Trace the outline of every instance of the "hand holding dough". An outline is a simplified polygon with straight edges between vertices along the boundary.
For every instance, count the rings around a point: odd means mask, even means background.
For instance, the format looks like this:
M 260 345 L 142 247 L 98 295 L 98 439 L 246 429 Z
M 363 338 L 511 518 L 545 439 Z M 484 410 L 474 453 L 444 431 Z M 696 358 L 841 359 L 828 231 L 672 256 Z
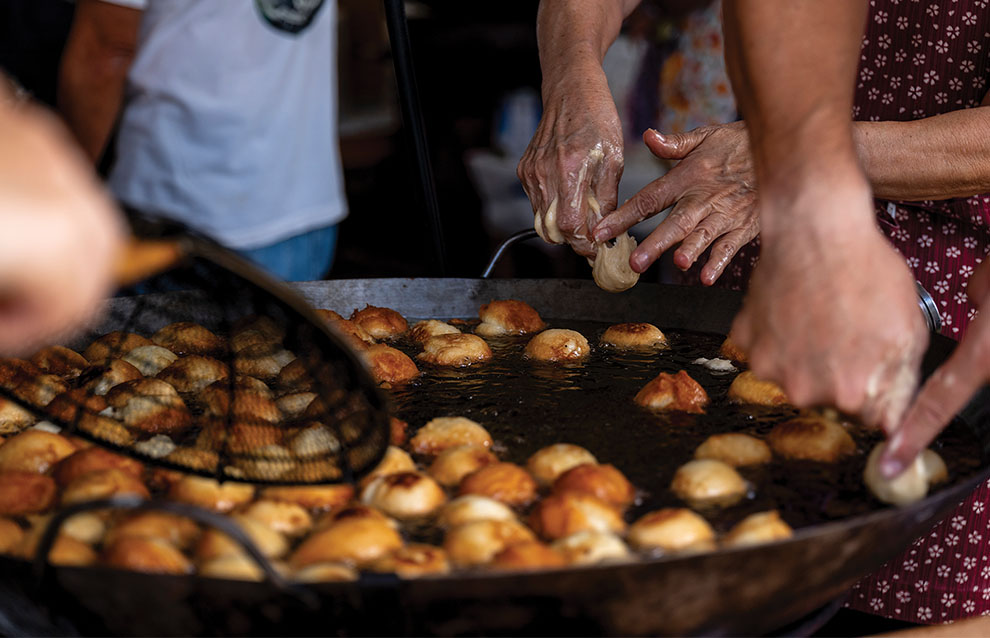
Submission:
M 598 244 L 598 254 L 593 264 L 593 276 L 597 285 L 608 292 L 619 292 L 629 289 L 637 283 L 640 275 L 631 269 L 629 262 L 630 257 L 637 244 L 635 239 L 626 233 L 615 239 L 614 246 L 607 243 Z
M 903 472 L 892 479 L 885 478 L 880 471 L 880 460 L 886 443 L 881 443 L 874 448 L 868 457 L 864 473 L 864 482 L 876 498 L 886 503 L 902 506 L 910 504 L 925 497 L 930 485 L 947 479 L 947 469 L 945 463 L 937 453 L 929 449 L 923 450 Z

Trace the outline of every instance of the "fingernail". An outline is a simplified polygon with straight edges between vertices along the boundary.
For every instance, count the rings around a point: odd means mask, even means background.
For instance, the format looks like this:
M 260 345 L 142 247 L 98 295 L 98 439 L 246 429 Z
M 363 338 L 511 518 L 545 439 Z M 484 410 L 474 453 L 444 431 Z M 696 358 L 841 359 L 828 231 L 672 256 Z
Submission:
M 647 256 L 634 254 L 631 257 L 631 264 L 636 272 L 641 272 L 645 269 L 647 260 Z
M 651 129 L 651 131 L 658 141 L 662 142 L 666 141 L 663 135 L 658 131 L 654 129 Z
M 905 465 L 898 459 L 889 457 L 881 459 L 880 464 L 880 469 L 881 473 L 885 478 L 890 479 L 894 478 L 905 470 Z

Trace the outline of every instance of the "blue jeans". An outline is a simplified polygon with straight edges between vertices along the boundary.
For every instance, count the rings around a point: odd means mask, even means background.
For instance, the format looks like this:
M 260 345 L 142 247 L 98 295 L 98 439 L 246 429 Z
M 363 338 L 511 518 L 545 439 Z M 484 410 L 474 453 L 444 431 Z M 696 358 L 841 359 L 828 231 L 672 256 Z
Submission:
M 278 277 L 287 281 L 306 281 L 319 280 L 326 275 L 333 263 L 338 232 L 337 226 L 329 226 L 304 233 L 270 245 L 252 249 L 237 251 L 243 256 Z

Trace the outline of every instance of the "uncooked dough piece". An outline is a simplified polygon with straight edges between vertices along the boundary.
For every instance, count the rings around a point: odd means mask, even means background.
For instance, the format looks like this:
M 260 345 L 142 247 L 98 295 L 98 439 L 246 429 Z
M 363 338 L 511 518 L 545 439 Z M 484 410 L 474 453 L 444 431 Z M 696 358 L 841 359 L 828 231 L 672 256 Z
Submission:
M 880 471 L 880 460 L 885 444 L 881 443 L 874 448 L 868 457 L 863 476 L 865 484 L 876 498 L 886 503 L 902 506 L 910 504 L 925 497 L 930 485 L 946 479 L 947 475 L 946 467 L 940 456 L 933 451 L 927 449 L 921 452 L 904 472 L 892 479 L 885 478 Z
M 558 227 L 556 219 L 557 215 L 556 209 L 558 200 L 554 198 L 547 210 L 543 215 L 537 214 L 534 218 L 534 227 L 538 235 L 545 241 L 552 244 L 560 244 L 564 243 L 564 238 Z
M 619 292 L 629 289 L 637 283 L 640 275 L 633 270 L 629 264 L 630 256 L 636 247 L 636 240 L 627 233 L 616 238 L 614 244 L 610 246 L 607 242 L 598 245 L 598 253 L 593 265 L 593 276 L 596 283 L 600 288 L 609 292 Z

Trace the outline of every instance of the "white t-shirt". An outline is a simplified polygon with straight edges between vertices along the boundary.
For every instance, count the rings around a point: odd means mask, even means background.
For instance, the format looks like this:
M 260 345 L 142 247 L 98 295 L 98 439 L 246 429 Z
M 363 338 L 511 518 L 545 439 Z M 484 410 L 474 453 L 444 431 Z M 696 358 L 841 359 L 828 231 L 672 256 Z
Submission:
M 129 73 L 115 162 L 109 186 L 121 201 L 140 210 L 175 218 L 235 248 L 248 249 L 267 245 L 306 231 L 335 224 L 347 215 L 337 139 L 336 79 L 336 5 L 334 0 L 103 0 L 144 10 L 135 59 Z

